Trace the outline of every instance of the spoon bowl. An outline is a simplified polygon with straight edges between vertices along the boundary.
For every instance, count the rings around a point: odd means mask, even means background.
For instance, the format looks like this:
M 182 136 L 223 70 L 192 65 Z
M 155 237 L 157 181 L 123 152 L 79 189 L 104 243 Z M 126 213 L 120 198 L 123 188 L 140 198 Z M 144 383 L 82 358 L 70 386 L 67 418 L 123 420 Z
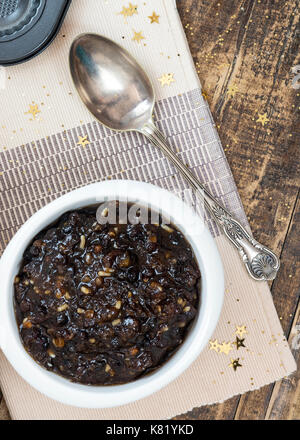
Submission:
M 91 113 L 103 124 L 112 129 L 120 131 L 136 130 L 140 132 L 142 128 L 151 118 L 155 101 L 153 87 L 148 77 L 136 61 L 126 50 L 107 38 L 94 34 L 82 34 L 77 37 L 71 46 L 70 55 L 70 67 L 73 80 L 81 98 Z

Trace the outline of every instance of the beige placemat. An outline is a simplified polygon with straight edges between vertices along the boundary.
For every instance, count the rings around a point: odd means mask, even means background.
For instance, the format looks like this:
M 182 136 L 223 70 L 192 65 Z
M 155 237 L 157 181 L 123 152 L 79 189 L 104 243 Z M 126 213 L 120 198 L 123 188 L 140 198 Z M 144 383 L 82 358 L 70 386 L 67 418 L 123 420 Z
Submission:
M 110 178 L 143 180 L 162 186 L 180 195 L 187 186 L 169 162 L 140 135 L 114 133 L 96 123 L 77 97 L 68 70 L 67 56 L 70 43 L 78 33 L 88 31 L 102 33 L 123 45 L 136 57 L 149 74 L 153 82 L 158 100 L 155 113 L 158 125 L 181 157 L 224 205 L 248 228 L 248 224 L 207 104 L 203 97 L 184 34 L 173 0 L 152 0 L 148 2 L 137 0 L 132 3 L 119 0 L 74 0 L 62 28 L 54 43 L 40 56 L 23 65 L 7 68 L 1 72 L 0 97 L 1 112 L 0 133 L 0 244 L 2 252 L 8 241 L 29 216 L 50 201 L 70 190 L 88 183 Z M 207 223 L 216 240 L 224 263 L 226 280 L 225 302 L 221 318 L 213 338 L 194 364 L 174 382 L 152 396 L 129 405 L 107 410 L 86 410 L 65 406 L 41 395 L 21 379 L 0 352 L 0 375 L 1 385 L 12 417 L 19 419 L 164 419 L 186 412 L 194 407 L 225 400 L 234 395 L 255 389 L 286 376 L 295 370 L 296 366 L 281 328 L 267 284 L 252 281 L 243 268 L 237 253 L 222 235 L 211 219 L 207 218 Z

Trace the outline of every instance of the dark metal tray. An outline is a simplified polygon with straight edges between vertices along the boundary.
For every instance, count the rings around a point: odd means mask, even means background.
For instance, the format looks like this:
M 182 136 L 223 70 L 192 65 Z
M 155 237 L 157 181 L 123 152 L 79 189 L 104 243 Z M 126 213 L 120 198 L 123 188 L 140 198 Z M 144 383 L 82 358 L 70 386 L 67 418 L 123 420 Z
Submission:
M 24 62 L 39 54 L 42 51 L 50 44 L 56 35 L 62 23 L 71 1 L 72 0 L 0 0 L 0 65 L 10 65 Z

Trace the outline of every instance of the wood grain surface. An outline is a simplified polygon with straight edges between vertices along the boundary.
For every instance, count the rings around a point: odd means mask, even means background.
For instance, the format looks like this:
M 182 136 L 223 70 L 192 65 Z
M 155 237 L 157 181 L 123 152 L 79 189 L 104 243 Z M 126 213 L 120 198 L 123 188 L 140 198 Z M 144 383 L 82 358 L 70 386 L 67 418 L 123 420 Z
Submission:
M 300 304 L 299 300 L 300 272 L 299 244 L 300 228 L 300 206 L 299 189 L 300 183 L 299 130 L 300 88 L 295 88 L 293 66 L 300 65 L 299 46 L 299 0 L 177 0 L 178 7 L 203 89 L 211 108 L 227 157 L 235 178 L 254 236 L 261 242 L 271 247 L 281 258 L 281 267 L 277 279 L 270 285 L 276 308 L 298 364 L 300 366 Z M 198 408 L 176 419 L 278 419 L 300 419 L 300 369 L 295 374 L 276 383 L 231 399 L 222 404 Z M 9 415 L 0 392 L 0 419 L 7 420 Z M 264 125 L 256 120 L 265 113 L 269 121 Z
M 299 244 L 300 228 L 299 224 L 300 216 L 299 187 L 300 180 L 299 131 L 300 90 L 292 87 L 293 74 L 292 67 L 300 64 L 299 47 L 299 1 L 265 0 L 224 1 L 202 0 L 178 0 L 178 6 L 197 70 L 214 117 L 226 155 L 234 175 L 254 236 L 260 241 L 271 247 L 281 258 L 281 267 L 277 279 L 270 285 L 276 308 L 289 341 L 294 347 L 293 354 L 300 366 L 299 340 L 300 326 L 299 282 L 300 278 Z M 298 371 L 294 375 L 280 382 L 229 400 L 225 403 L 200 408 L 178 418 L 195 419 L 300 419 L 300 384 Z M 266 114 L 269 120 L 264 126 L 257 122 L 258 114 Z

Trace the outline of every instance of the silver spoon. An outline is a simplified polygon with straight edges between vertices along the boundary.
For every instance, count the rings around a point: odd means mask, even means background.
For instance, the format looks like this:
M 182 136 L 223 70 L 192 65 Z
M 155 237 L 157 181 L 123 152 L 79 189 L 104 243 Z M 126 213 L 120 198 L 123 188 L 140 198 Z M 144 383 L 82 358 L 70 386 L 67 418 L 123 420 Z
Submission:
M 279 267 L 279 261 L 276 255 L 270 250 L 256 241 L 228 211 L 216 201 L 214 197 L 209 193 L 187 167 L 180 160 L 171 149 L 164 136 L 153 123 L 152 116 L 155 103 L 155 98 L 152 85 L 147 75 L 133 57 L 124 49 L 112 41 L 102 36 L 94 34 L 82 34 L 75 39 L 70 50 L 70 68 L 74 83 L 81 98 L 89 110 L 102 124 L 111 129 L 121 131 L 137 131 L 146 136 L 152 144 L 161 149 L 184 177 L 194 190 L 202 193 L 206 207 L 229 239 L 238 250 L 243 261 L 251 277 L 257 280 L 271 280 L 275 278 Z

